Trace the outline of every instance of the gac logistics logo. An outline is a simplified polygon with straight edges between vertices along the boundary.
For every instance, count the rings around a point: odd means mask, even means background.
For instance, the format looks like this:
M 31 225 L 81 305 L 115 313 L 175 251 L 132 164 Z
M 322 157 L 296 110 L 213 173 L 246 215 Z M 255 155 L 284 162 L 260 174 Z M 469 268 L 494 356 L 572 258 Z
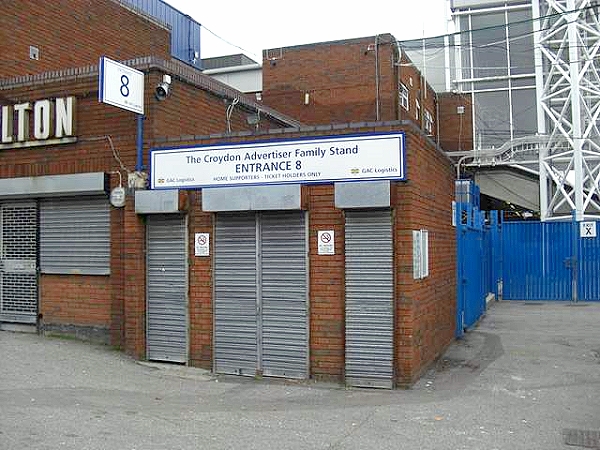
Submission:
M 31 147 L 75 142 L 75 123 L 76 101 L 75 97 L 71 96 L 62 98 L 38 100 L 34 102 L 26 102 L 2 106 L 0 115 L 1 130 L 0 149 Z
M 342 181 L 405 180 L 405 137 L 403 132 L 350 135 L 248 143 L 242 144 L 226 144 L 179 148 L 151 149 L 151 188 L 193 188 L 296 183 L 324 183 Z

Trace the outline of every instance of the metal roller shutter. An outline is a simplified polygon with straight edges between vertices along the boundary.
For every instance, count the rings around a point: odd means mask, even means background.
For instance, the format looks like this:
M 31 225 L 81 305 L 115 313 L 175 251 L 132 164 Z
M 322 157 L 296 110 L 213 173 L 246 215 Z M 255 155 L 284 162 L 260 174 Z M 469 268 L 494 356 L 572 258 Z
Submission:
M 37 265 L 37 206 L 35 202 L 21 202 L 0 205 L 1 238 L 0 247 L 2 249 L 0 263 L 0 322 L 35 323 L 38 310 Z
M 345 376 L 348 385 L 388 388 L 393 388 L 393 245 L 391 211 L 369 210 L 367 211 L 346 211 L 345 238 L 346 270 L 346 359 Z
M 262 367 L 264 375 L 292 378 L 306 378 L 308 370 L 308 343 L 307 272 L 306 226 L 304 212 L 260 213 L 261 254 L 260 295 L 262 302 Z
M 187 243 L 186 220 L 185 216 L 173 214 L 171 215 L 149 215 L 147 219 L 147 359 L 152 360 L 186 363 L 188 358 L 187 353 L 188 344 L 187 339 L 188 322 L 187 305 Z
M 110 275 L 110 206 L 106 196 L 96 197 L 45 199 L 40 202 L 40 268 L 42 273 L 51 274 L 75 274 Z
M 252 376 L 260 373 L 269 376 L 278 376 L 290 378 L 306 378 L 308 371 L 307 257 L 306 252 L 307 233 L 304 212 L 286 212 L 218 214 L 215 237 L 215 364 L 216 372 Z
M 255 376 L 257 368 L 257 287 L 256 269 L 257 265 L 256 244 L 257 239 L 255 213 L 227 214 L 219 213 L 217 217 L 215 236 L 214 274 L 215 290 L 215 371 L 220 373 Z

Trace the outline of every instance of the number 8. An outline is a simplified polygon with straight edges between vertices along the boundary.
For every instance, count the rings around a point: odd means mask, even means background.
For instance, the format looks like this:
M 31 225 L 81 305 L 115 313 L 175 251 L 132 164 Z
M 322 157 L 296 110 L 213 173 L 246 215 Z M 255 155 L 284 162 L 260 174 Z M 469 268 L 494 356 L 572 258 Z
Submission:
M 129 78 L 125 75 L 121 75 L 121 82 L 122 84 L 120 88 L 120 91 L 123 97 L 128 97 L 130 93 L 130 91 L 128 87 L 129 82 Z

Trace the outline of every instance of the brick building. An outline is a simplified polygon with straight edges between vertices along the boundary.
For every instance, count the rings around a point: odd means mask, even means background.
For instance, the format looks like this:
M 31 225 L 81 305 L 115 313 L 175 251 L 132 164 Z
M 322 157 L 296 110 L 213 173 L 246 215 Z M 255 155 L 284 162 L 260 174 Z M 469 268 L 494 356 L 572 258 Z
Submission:
M 1 40 L 0 98 L 2 106 L 2 142 L 0 146 L 0 203 L 3 245 L 0 325 L 31 324 L 43 332 L 69 333 L 115 344 L 136 358 L 185 363 L 223 373 L 340 380 L 352 385 L 381 386 L 410 385 L 453 339 L 455 318 L 455 250 L 452 224 L 453 167 L 437 145 L 436 96 L 400 51 L 390 35 L 287 48 L 265 51 L 263 100 L 262 104 L 170 57 L 168 26 L 116 1 L 64 0 L 45 6 L 45 27 L 35 21 L 30 1 L 18 0 L 2 18 L 3 31 L 12 26 L 22 38 Z M 129 111 L 98 102 L 98 58 L 104 55 L 144 72 L 144 121 Z M 257 171 L 258 162 L 230 163 L 238 154 L 268 159 L 260 170 L 276 170 L 270 181 Z M 169 75 L 171 80 L 168 98 L 159 101 L 153 91 Z M 124 200 L 108 194 L 121 185 L 127 189 Z M 29 43 L 39 49 L 38 59 L 30 59 Z M 27 34 L 19 22 L 21 15 L 29 20 Z M 389 174 L 377 174 L 380 158 Z M 296 167 L 312 165 L 314 172 L 299 172 Z M 73 30 L 68 40 L 55 30 Z M 100 32 L 104 37 L 100 46 L 94 38 Z M 182 176 L 184 169 L 195 171 L 191 177 Z

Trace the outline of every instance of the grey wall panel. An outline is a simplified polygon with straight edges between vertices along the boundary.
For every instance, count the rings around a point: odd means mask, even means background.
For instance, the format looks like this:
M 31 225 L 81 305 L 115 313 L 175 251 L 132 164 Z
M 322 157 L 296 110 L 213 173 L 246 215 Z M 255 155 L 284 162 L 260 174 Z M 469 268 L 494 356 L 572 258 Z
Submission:
M 89 173 L 62 175 L 0 179 L 0 199 L 35 197 L 49 197 L 83 195 L 97 195 L 106 193 L 108 186 L 107 177 L 105 173 L 101 172 Z
M 262 338 L 261 355 L 263 375 L 302 379 L 308 377 L 308 301 L 307 297 L 308 285 L 306 224 L 304 212 L 274 212 L 260 214 L 261 255 L 261 283 L 260 287 L 262 307 Z
M 392 222 L 390 210 L 376 210 L 372 211 L 346 211 L 345 240 L 346 266 L 346 362 L 345 367 L 346 381 L 348 385 L 387 388 L 393 388 L 393 295 L 394 295 Z
M 106 196 L 96 197 L 47 199 L 40 201 L 40 268 L 42 273 L 53 274 L 79 274 L 106 275 L 110 274 L 110 206 Z
M 137 214 L 160 214 L 175 213 L 179 212 L 179 190 L 139 190 L 135 192 L 135 209 Z
M 148 217 L 147 228 L 147 359 L 152 360 L 186 363 L 188 359 L 188 310 L 187 293 L 188 289 L 187 276 L 187 232 L 185 215 L 153 215 Z
M 335 183 L 335 206 L 340 209 L 363 208 L 390 208 L 390 181 L 385 180 L 383 181 L 344 182 Z
M 289 185 L 235 187 L 209 188 L 202 189 L 202 209 L 205 211 L 211 211 L 215 212 L 224 211 L 247 211 L 270 210 L 297 210 L 301 209 L 301 187 L 298 183 Z
M 257 288 L 256 223 L 255 214 L 224 214 L 217 214 L 215 233 L 214 278 L 215 331 L 214 335 L 215 357 L 215 371 L 219 373 L 254 376 L 257 370 Z

